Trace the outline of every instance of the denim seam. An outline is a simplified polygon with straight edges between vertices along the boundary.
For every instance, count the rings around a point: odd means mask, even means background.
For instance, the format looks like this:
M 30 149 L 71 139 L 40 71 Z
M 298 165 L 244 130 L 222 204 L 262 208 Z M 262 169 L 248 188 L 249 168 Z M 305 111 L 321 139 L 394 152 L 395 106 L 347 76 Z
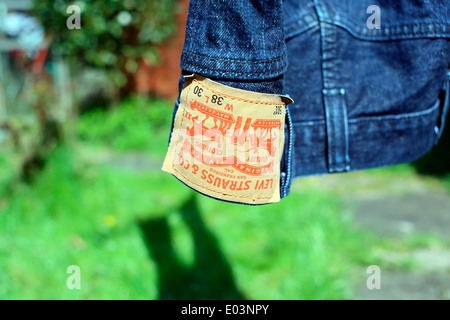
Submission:
M 320 29 L 319 24 L 320 23 L 315 22 L 301 29 L 294 31 L 286 32 L 285 41 L 286 41 L 300 35 L 307 33 L 307 32 L 312 30 L 315 31 Z
M 294 123 L 293 126 L 309 126 L 324 125 L 325 123 L 325 121 L 323 120 L 318 120 L 316 121 L 299 122 Z
M 239 80 L 264 80 L 271 79 L 279 76 L 283 74 L 287 69 L 287 64 L 284 62 L 282 68 L 276 67 L 271 73 L 266 70 L 264 72 L 246 71 L 221 71 L 217 68 L 212 68 L 210 67 L 197 65 L 189 63 L 181 63 L 180 65 L 181 69 L 185 70 L 205 76 L 214 78 L 221 77 L 235 77 Z M 224 69 L 229 67 L 225 66 Z M 258 77 L 258 79 L 253 78 Z
M 409 162 L 418 158 L 425 153 L 423 150 L 414 153 L 411 158 L 399 162 L 395 161 L 394 162 L 381 159 L 368 165 L 365 165 L 360 161 L 353 163 L 350 171 L 355 171 L 384 166 L 391 166 L 395 164 Z M 404 121 L 398 120 L 396 121 L 400 127 L 397 129 L 403 132 L 415 132 L 417 128 L 426 129 L 430 136 L 434 135 L 433 129 L 435 117 L 430 115 L 426 121 L 418 126 L 404 126 Z M 326 175 L 330 173 L 320 168 L 315 168 L 313 172 L 309 170 L 306 172 L 299 170 L 296 172 L 294 178 L 301 177 L 321 175 Z M 359 130 L 364 130 L 368 127 L 366 123 L 350 124 L 349 131 L 350 133 L 349 138 L 355 139 L 358 135 Z M 323 133 L 325 129 L 324 124 L 311 127 L 300 127 L 296 130 L 301 134 L 303 130 L 307 130 L 308 134 L 307 135 L 311 134 L 317 130 Z M 372 132 L 377 133 L 384 132 L 385 129 L 380 122 L 374 122 L 375 128 L 372 128 Z M 315 163 L 317 160 L 317 155 L 311 154 L 311 157 L 304 157 L 303 159 L 309 163 Z M 325 148 L 325 140 L 321 139 L 319 143 Z M 408 144 L 404 139 L 402 147 L 407 148 Z M 372 146 L 374 146 L 374 142 L 368 139 L 367 143 Z M 368 150 L 372 147 L 364 146 L 361 149 Z M 404 135 L 406 139 L 411 139 L 408 141 L 413 141 L 408 135 Z M 302 147 L 297 145 L 296 148 L 297 149 Z M 388 132 L 392 132 L 391 128 Z
M 291 119 L 290 111 L 288 106 L 286 106 L 286 113 L 288 132 L 288 146 L 286 164 L 286 175 L 284 178 L 284 183 L 282 193 L 282 197 L 286 197 L 288 193 L 288 190 L 292 182 L 292 178 L 293 174 L 290 172 L 296 167 L 292 164 L 295 159 L 296 158 L 292 156 L 294 143 L 293 128 L 292 117 Z
M 182 69 L 187 70 L 200 75 L 216 78 L 217 77 L 229 77 L 227 76 L 235 77 L 239 77 L 244 75 L 245 77 L 239 78 L 236 80 L 253 80 L 247 77 L 262 77 L 259 79 L 253 79 L 256 80 L 265 80 L 273 78 L 279 76 L 285 72 L 286 68 L 282 70 L 275 73 L 263 73 L 247 72 L 241 71 L 243 72 L 232 71 L 234 72 L 228 71 L 219 71 L 216 69 L 205 67 L 200 67 L 190 64 L 182 65 Z M 210 75 L 205 73 L 204 71 L 212 72 Z
M 344 16 L 337 14 L 330 14 L 330 10 L 324 10 L 326 3 L 318 3 L 318 1 L 313 1 L 317 8 L 318 7 L 320 12 L 319 17 L 319 22 L 331 24 L 342 28 L 360 40 L 368 40 L 379 41 L 422 38 L 450 38 L 450 22 L 435 21 L 415 23 L 406 23 L 394 25 L 384 26 L 380 29 L 375 29 L 369 30 L 366 25 L 362 26 L 358 23 Z M 285 27 L 286 39 L 293 37 L 307 31 L 319 23 L 313 23 L 307 22 L 302 24 L 306 17 L 311 16 L 309 13 L 305 13 L 293 21 L 289 21 Z M 296 24 L 299 27 L 295 28 Z
M 213 57 L 200 53 L 193 52 L 185 50 L 183 50 L 182 54 L 189 55 L 193 55 L 201 57 L 207 59 L 221 62 L 225 61 L 235 63 L 249 64 L 247 63 L 255 64 L 274 63 L 281 62 L 285 59 L 284 55 L 271 59 L 260 60 L 256 61 L 252 61 L 241 59 L 227 58 L 217 57 Z
M 317 16 L 320 22 L 321 63 L 323 84 L 322 97 L 325 116 L 326 132 L 326 138 L 327 164 L 329 172 L 341 172 L 350 170 L 348 126 L 345 98 L 345 90 L 339 87 L 340 82 L 339 63 L 339 59 L 337 59 L 337 26 L 324 22 L 329 19 L 329 10 L 325 4 L 315 0 Z
M 435 128 L 436 135 L 436 139 L 435 143 L 437 144 L 441 137 L 445 128 L 446 119 L 449 111 L 450 105 L 450 71 L 449 69 L 446 73 L 445 81 L 444 82 L 443 89 L 445 92 L 443 107 L 441 111 L 440 121 L 439 126 L 437 124 Z
M 440 101 L 439 100 L 430 108 L 422 111 L 397 115 L 373 116 L 372 117 L 368 116 L 361 117 L 357 118 L 352 118 L 348 119 L 348 123 L 352 124 L 357 124 L 360 122 L 370 122 L 374 121 L 378 122 L 380 121 L 384 122 L 401 121 L 414 121 L 421 118 L 421 117 L 430 115 L 434 112 L 439 108 Z M 314 120 L 312 121 L 298 122 L 294 122 L 293 125 L 295 127 L 318 126 L 325 126 L 325 120 Z
M 335 90 L 328 90 L 324 89 L 324 96 L 326 115 L 327 143 L 328 141 L 328 164 L 330 172 L 341 172 L 350 170 L 349 143 L 349 132 L 347 114 L 347 108 L 345 100 L 345 90 L 342 89 L 335 93 Z
M 376 29 L 370 30 L 364 27 L 356 27 L 338 18 L 335 20 L 329 20 L 325 19 L 323 22 L 337 26 L 345 30 L 357 39 L 371 41 L 404 40 L 422 38 L 450 38 L 450 32 L 445 31 L 443 32 L 439 31 L 426 31 L 414 32 L 414 26 L 415 27 L 419 26 L 423 30 L 423 26 L 438 25 L 436 24 L 401 25 L 394 27 L 384 27 L 381 29 Z M 450 24 L 441 24 L 445 30 L 447 26 L 450 31 Z M 391 31 L 395 28 L 396 30 L 402 29 L 403 31 Z M 409 31 L 404 31 L 407 27 Z M 366 34 L 371 31 L 372 34 Z M 378 32 L 378 34 L 374 34 L 373 33 Z
M 422 111 L 402 114 L 398 115 L 390 115 L 380 116 L 366 117 L 368 116 L 357 118 L 353 118 L 349 119 L 350 123 L 366 121 L 381 121 L 402 120 L 415 119 L 425 115 L 427 115 L 431 114 L 436 111 L 439 107 L 440 100 L 439 102 L 439 100 L 430 108 Z

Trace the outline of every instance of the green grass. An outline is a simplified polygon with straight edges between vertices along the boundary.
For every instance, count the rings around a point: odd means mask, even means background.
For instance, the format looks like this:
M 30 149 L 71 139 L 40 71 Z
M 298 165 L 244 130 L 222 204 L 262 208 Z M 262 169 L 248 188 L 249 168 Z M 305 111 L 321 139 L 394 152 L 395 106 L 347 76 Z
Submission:
M 406 253 L 417 248 L 449 244 L 429 236 L 414 236 L 404 239 L 381 239 L 369 233 L 355 230 L 352 224 L 352 215 L 343 208 L 340 197 L 362 191 L 384 190 L 396 180 L 409 184 L 420 179 L 413 164 L 366 171 L 347 175 L 346 186 L 338 182 L 324 187 L 323 180 L 304 179 L 281 203 L 254 207 L 221 202 L 197 194 L 158 168 L 144 170 L 106 161 L 103 156 L 106 149 L 109 155 L 131 152 L 161 159 L 166 150 L 173 106 L 169 102 L 151 99 L 135 98 L 122 103 L 119 108 L 108 111 L 93 111 L 82 116 L 78 123 L 80 143 L 63 146 L 55 150 L 34 184 L 12 183 L 17 172 L 17 163 L 13 154 L 0 149 L 0 299 L 316 299 L 352 299 L 353 280 L 366 277 L 365 268 L 373 264 L 396 270 L 408 270 L 412 267 L 408 259 L 390 260 L 383 252 Z M 66 284 L 69 275 L 66 271 L 70 265 L 79 265 L 81 272 L 81 289 L 69 290 Z M 440 175 L 438 183 L 450 186 L 450 176 Z M 430 178 L 429 186 L 435 186 L 437 178 Z M 391 190 L 402 192 L 402 187 Z
M 15 186 L 14 194 L 0 212 L 0 299 L 125 299 L 192 298 L 303 299 L 334 299 L 351 297 L 351 285 L 348 280 L 352 267 L 352 257 L 367 250 L 350 224 L 350 217 L 343 213 L 336 198 L 317 189 L 292 194 L 278 204 L 252 207 L 221 202 L 195 194 L 168 174 L 158 171 L 138 172 L 123 168 L 92 165 L 78 161 L 76 150 L 64 147 L 55 151 L 45 169 L 33 186 L 19 184 Z M 81 290 L 68 290 L 66 269 L 71 265 L 79 265 L 81 272 Z
M 106 146 L 122 152 L 127 151 L 144 150 L 155 154 L 159 154 L 163 153 L 168 142 L 170 125 L 172 119 L 173 103 L 164 100 L 150 99 L 140 97 L 136 97 L 122 102 L 117 108 L 110 110 L 96 109 L 84 115 L 79 119 L 78 128 L 80 140 L 100 146 Z

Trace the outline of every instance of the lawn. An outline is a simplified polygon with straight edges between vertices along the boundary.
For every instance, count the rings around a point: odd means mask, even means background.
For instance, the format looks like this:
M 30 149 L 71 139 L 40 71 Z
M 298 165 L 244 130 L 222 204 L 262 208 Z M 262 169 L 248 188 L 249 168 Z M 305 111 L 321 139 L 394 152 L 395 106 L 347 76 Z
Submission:
M 372 245 L 378 242 L 371 235 L 353 229 L 351 212 L 345 210 L 335 192 L 323 188 L 318 184 L 311 184 L 306 188 L 295 188 L 290 195 L 279 203 L 254 207 L 221 202 L 197 194 L 160 169 L 161 161 L 167 142 L 172 110 L 169 102 L 138 99 L 124 102 L 121 108 L 111 111 L 96 111 L 82 116 L 78 124 L 80 140 L 58 147 L 52 154 L 46 166 L 32 185 L 11 181 L 15 167 L 10 155 L 0 152 L 0 183 L 7 192 L 0 193 L 0 299 L 352 299 L 352 272 L 374 260 Z M 67 283 L 71 274 L 66 271 L 72 264 L 80 267 L 81 289 L 69 289 Z M 148 165 L 124 162 L 123 157 L 130 154 L 141 159 L 151 159 Z

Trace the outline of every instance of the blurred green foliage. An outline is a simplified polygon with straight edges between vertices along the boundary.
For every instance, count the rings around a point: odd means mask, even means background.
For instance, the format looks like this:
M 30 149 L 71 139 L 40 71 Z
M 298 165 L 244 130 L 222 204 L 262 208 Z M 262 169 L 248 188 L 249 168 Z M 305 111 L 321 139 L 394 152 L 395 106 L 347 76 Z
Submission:
M 173 17 L 176 9 L 176 0 L 86 0 L 82 1 L 60 0 L 40 0 L 34 2 L 34 13 L 42 22 L 47 32 L 52 38 L 52 45 L 55 53 L 61 54 L 72 62 L 109 70 L 113 81 L 119 86 L 124 86 L 127 81 L 127 73 L 134 73 L 137 69 L 139 60 L 143 58 L 154 62 L 157 58 L 157 52 L 154 46 L 160 43 L 173 32 L 175 24 Z M 66 28 L 66 22 L 72 13 L 66 11 L 70 5 L 77 5 L 81 10 L 81 29 L 71 29 Z
M 95 109 L 82 115 L 79 120 L 78 125 L 78 130 L 79 136 L 82 141 L 98 145 L 108 146 L 118 151 L 144 150 L 161 155 L 166 151 L 168 142 L 173 109 L 172 104 L 167 101 L 141 97 L 134 97 L 126 100 L 120 103 L 119 107 L 110 110 L 100 109 Z
M 79 124 L 80 144 L 61 146 L 53 152 L 46 166 L 33 185 L 17 182 L 8 195 L 0 197 L 0 299 L 114 299 L 205 298 L 240 297 L 252 299 L 335 299 L 351 297 L 351 284 L 348 280 L 357 256 L 367 256 L 362 236 L 352 228 L 350 216 L 343 211 L 336 197 L 318 187 L 293 193 L 278 204 L 251 207 L 217 201 L 197 194 L 160 170 L 161 164 L 143 168 L 130 163 L 117 163 L 112 157 L 121 156 L 120 152 L 138 149 L 144 160 L 149 152 L 161 156 L 166 152 L 172 109 L 167 101 L 132 97 L 117 108 L 110 110 L 96 110 L 80 115 Z M 66 268 L 71 265 L 79 265 L 81 272 L 81 290 L 68 290 Z M 13 171 L 13 162 L 6 153 L 0 160 L 5 167 L 0 168 L 0 176 L 4 182 L 9 180 L 7 172 Z M 99 161 L 98 156 L 105 148 L 113 151 L 107 158 Z
M 349 216 L 344 214 L 335 196 L 316 188 L 294 193 L 281 202 L 273 205 L 251 207 L 222 202 L 198 195 L 195 206 L 189 201 L 195 193 L 168 174 L 162 174 L 160 169 L 142 171 L 123 166 L 114 166 L 107 163 L 94 164 L 80 156 L 82 150 L 64 147 L 54 152 L 42 174 L 33 186 L 22 184 L 16 186 L 14 194 L 0 205 L 0 299 L 158 299 L 164 291 L 173 297 L 210 298 L 225 296 L 232 290 L 249 299 L 335 299 L 351 297 L 351 284 L 348 280 L 353 268 L 352 258 L 358 252 L 367 252 L 366 245 L 352 228 Z M 81 272 L 81 290 L 69 290 L 66 286 L 69 265 L 79 265 Z M 175 280 L 169 285 L 163 281 L 167 277 Z M 223 287 L 224 279 L 232 283 Z M 168 233 L 161 234 L 163 225 Z
M 46 166 L 33 184 L 11 183 L 17 168 L 14 155 L 0 148 L 0 275 L 0 299 L 114 299 L 203 298 L 241 297 L 249 299 L 344 299 L 353 297 L 352 288 L 361 277 L 366 278 L 366 266 L 374 264 L 393 270 L 409 270 L 412 266 L 408 259 L 389 261 L 381 254 L 387 250 L 408 254 L 410 250 L 425 247 L 448 246 L 447 242 L 428 236 L 394 240 L 390 238 L 382 239 L 355 229 L 351 214 L 342 203 L 342 196 L 355 193 L 356 188 L 347 181 L 347 189 L 341 189 L 341 184 L 327 188 L 321 179 L 309 184 L 305 178 L 292 188 L 291 194 L 279 203 L 262 206 L 246 206 L 222 202 L 198 195 L 171 176 L 160 171 L 161 163 L 146 166 L 114 161 L 119 152 L 136 151 L 145 160 L 148 153 L 162 157 L 166 150 L 171 121 L 172 106 L 168 101 L 142 98 L 129 98 L 118 108 L 110 110 L 96 110 L 80 115 L 78 129 L 82 140 L 74 145 L 62 145 L 53 151 Z M 378 178 L 369 188 L 383 190 L 408 176 L 419 180 L 410 164 L 357 173 L 365 176 L 356 183 L 360 189 L 365 177 Z M 66 271 L 69 265 L 79 265 L 81 272 L 81 290 L 71 290 L 65 285 L 69 275 Z M 113 150 L 106 159 L 99 156 L 105 149 Z

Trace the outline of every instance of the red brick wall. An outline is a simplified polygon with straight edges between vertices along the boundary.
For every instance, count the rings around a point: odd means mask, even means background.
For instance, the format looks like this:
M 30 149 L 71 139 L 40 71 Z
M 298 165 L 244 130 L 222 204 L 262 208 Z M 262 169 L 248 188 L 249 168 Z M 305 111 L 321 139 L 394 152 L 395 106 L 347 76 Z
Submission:
M 186 18 L 189 4 L 189 0 L 177 0 L 180 7 L 179 13 L 175 17 L 177 25 L 174 35 L 169 38 L 158 48 L 162 62 L 156 66 L 150 66 L 142 62 L 136 75 L 137 79 L 137 91 L 142 94 L 156 95 L 168 99 L 175 99 L 178 93 L 178 82 L 181 70 L 179 66 L 181 53 L 184 41 L 185 33 Z

